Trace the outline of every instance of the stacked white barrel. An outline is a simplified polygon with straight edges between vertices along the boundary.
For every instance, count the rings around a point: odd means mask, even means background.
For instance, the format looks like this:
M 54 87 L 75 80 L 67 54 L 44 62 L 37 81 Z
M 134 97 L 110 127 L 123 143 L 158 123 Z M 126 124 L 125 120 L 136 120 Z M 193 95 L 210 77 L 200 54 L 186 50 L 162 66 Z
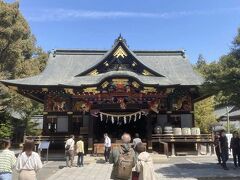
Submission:
M 166 134 L 181 135 L 200 135 L 200 129 L 196 127 L 192 128 L 186 128 L 188 127 L 182 128 L 174 128 L 170 126 L 165 126 L 163 130 L 161 126 L 156 126 L 154 129 L 154 133 L 157 134 L 162 134 L 162 133 Z
M 200 129 L 195 127 L 196 128 L 191 128 L 191 135 L 200 135 Z
M 182 131 L 181 128 L 173 128 L 173 134 L 176 135 L 182 135 Z
M 173 128 L 170 126 L 165 126 L 164 129 L 164 134 L 173 134 Z
M 189 128 L 182 128 L 182 135 L 191 135 L 191 129 Z

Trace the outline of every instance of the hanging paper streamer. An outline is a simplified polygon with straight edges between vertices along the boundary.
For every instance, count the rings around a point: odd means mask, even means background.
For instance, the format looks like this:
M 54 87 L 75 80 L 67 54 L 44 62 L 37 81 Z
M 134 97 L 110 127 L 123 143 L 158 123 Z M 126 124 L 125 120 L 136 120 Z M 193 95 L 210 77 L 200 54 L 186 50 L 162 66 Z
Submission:
M 137 114 L 134 114 L 134 122 L 136 122 L 137 116 Z
M 113 125 L 114 123 L 114 117 L 113 116 L 111 117 L 112 123 Z
M 119 118 L 121 117 L 117 116 L 117 124 L 119 124 Z
M 126 124 L 131 122 L 131 120 L 134 120 L 135 123 L 138 119 L 141 119 L 143 111 L 139 111 L 134 113 L 128 114 L 112 114 L 101 112 L 99 112 L 100 116 L 100 119 L 102 122 L 104 118 L 105 120 L 104 115 L 106 118 L 106 122 L 107 124 L 109 117 L 110 119 L 113 124 L 116 120 L 117 122 L 117 124 L 120 125 L 123 123 Z
M 124 124 L 128 123 L 126 121 L 126 116 L 124 116 Z

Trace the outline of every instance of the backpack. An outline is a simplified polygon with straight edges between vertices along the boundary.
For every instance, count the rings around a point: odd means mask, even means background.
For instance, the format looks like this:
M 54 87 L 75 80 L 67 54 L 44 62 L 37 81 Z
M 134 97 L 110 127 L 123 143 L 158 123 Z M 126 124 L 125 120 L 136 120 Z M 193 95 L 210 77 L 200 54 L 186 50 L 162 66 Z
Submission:
M 125 152 L 120 148 L 119 152 L 120 152 L 118 160 L 116 166 L 117 164 L 116 173 L 116 177 L 120 179 L 128 180 L 131 176 L 132 172 L 132 169 L 134 165 L 134 157 L 133 157 L 134 155 L 132 150 L 130 148 L 130 151 L 126 152 Z

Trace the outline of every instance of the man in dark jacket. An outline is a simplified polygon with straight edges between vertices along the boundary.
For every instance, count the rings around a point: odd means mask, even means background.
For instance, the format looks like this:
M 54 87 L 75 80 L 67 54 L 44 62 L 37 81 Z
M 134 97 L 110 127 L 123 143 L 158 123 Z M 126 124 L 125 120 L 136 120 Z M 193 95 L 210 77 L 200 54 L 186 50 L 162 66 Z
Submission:
M 130 159 L 128 160 L 132 161 L 131 170 L 132 172 L 132 168 L 135 166 L 136 162 L 136 158 L 134 150 L 132 149 L 130 144 L 131 138 L 131 136 L 129 134 L 125 133 L 122 136 L 122 146 L 121 144 L 120 148 L 113 149 L 110 156 L 109 163 L 113 164 L 113 167 L 111 175 L 111 179 L 117 180 L 121 180 L 123 178 L 118 178 L 117 175 L 119 173 L 117 173 L 120 167 L 119 166 L 119 160 L 122 153 L 130 154 Z M 131 179 L 131 174 L 130 174 L 128 179 Z
M 240 167 L 240 146 L 239 141 L 240 141 L 238 136 L 238 132 L 235 131 L 233 134 L 233 137 L 231 139 L 230 147 L 232 150 L 234 163 L 235 167 L 239 167 L 238 166 Z
M 226 136 L 224 129 L 222 132 L 221 130 L 221 134 L 219 139 L 220 147 L 220 151 L 222 162 L 222 166 L 224 170 L 230 170 L 227 167 L 226 163 L 229 158 L 228 145 L 228 140 Z
M 216 155 L 218 160 L 218 164 L 221 164 L 221 160 L 220 147 L 219 139 L 220 137 L 219 132 L 216 132 L 214 138 L 214 143 Z

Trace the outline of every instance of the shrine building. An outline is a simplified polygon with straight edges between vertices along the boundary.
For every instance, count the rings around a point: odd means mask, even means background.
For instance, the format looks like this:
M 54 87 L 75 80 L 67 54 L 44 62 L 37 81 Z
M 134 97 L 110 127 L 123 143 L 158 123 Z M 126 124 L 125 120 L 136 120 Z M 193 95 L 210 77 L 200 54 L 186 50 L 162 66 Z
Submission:
M 103 143 L 103 134 L 107 132 L 112 139 L 113 144 L 119 142 L 122 133 L 127 132 L 133 135 L 138 132 L 140 136 L 147 145 L 149 151 L 152 151 L 153 134 L 159 134 L 172 128 L 191 128 L 195 127 L 193 103 L 201 98 L 198 88 L 203 82 L 203 78 L 196 73 L 182 50 L 170 51 L 131 50 L 125 40 L 120 35 L 115 41 L 112 47 L 108 50 L 57 49 L 50 53 L 45 70 L 38 75 L 22 79 L 8 80 L 0 81 L 9 88 L 24 96 L 44 104 L 43 136 L 66 136 L 72 134 L 77 136 L 81 135 L 85 138 L 88 152 L 93 152 L 95 144 Z M 163 130 L 160 132 L 156 132 L 155 127 Z

